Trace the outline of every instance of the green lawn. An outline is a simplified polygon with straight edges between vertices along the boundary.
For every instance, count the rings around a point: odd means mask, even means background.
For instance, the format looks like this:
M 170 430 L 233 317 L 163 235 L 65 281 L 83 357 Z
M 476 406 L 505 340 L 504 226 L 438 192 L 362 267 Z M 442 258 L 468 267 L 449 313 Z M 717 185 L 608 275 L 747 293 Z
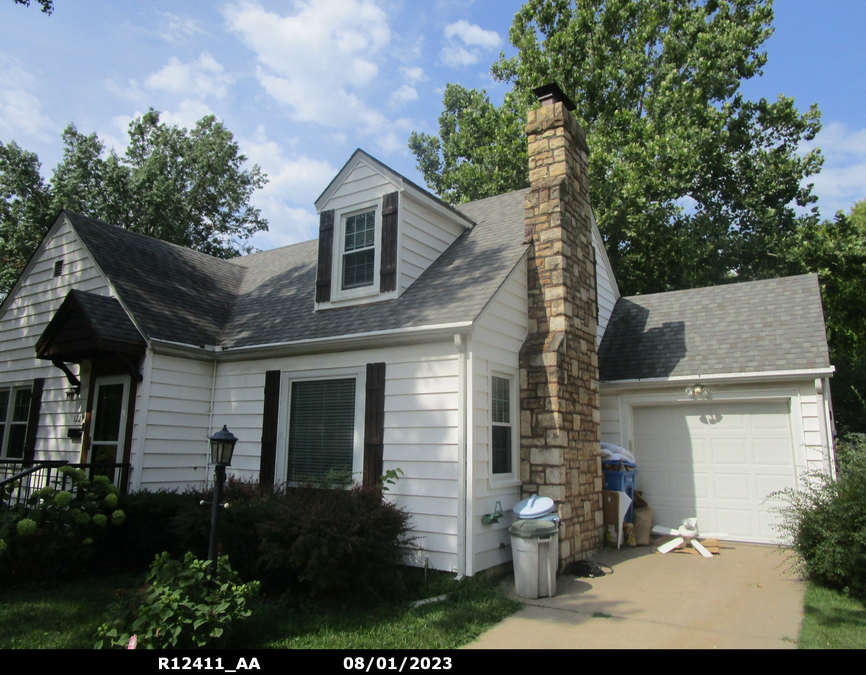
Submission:
M 239 648 L 404 648 L 423 649 L 456 648 L 470 642 L 487 629 L 519 608 L 519 603 L 504 598 L 493 583 L 470 579 L 458 583 L 442 577 L 420 590 L 419 596 L 429 597 L 447 593 L 448 600 L 415 606 L 409 602 L 356 609 L 317 606 L 307 603 L 297 606 L 277 602 L 263 603 L 249 620 L 238 624 L 231 646 Z M 96 628 L 102 623 L 105 609 L 114 599 L 115 590 L 131 586 L 138 579 L 118 578 L 83 581 L 52 589 L 0 594 L 0 648 L 35 648 L 46 649 L 93 648 Z
M 843 593 L 818 586 L 814 584 L 809 584 L 804 598 L 804 615 L 798 639 L 798 647 L 802 649 L 866 649 L 866 604 L 848 597 Z

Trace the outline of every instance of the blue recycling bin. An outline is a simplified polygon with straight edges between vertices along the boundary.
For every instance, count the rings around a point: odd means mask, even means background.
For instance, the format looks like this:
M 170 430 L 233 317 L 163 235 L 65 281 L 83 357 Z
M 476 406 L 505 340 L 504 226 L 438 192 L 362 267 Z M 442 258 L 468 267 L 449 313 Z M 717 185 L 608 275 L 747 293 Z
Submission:
M 604 485 L 605 490 L 625 492 L 632 500 L 632 504 L 630 505 L 624 521 L 629 523 L 633 522 L 634 494 L 636 487 L 636 477 L 638 473 L 636 468 L 636 464 L 622 460 L 610 460 L 602 462 Z

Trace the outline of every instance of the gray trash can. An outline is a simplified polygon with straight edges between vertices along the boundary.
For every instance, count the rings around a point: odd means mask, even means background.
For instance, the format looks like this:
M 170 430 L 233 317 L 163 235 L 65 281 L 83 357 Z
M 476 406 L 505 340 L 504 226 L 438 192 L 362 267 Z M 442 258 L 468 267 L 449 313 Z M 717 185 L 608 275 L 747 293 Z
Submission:
M 558 565 L 558 525 L 554 520 L 517 520 L 509 529 L 511 538 L 516 589 L 517 594 L 521 597 L 533 599 L 541 597 L 554 597 L 556 592 L 556 576 Z

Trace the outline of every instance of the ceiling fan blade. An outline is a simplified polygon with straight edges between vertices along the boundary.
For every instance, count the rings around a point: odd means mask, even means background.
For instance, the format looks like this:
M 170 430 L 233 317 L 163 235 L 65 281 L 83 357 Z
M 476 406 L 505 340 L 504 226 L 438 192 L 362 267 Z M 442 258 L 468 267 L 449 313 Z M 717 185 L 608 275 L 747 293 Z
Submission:
M 692 539 L 690 542 L 693 547 L 705 558 L 712 558 L 712 554 L 696 539 Z
M 652 529 L 652 533 L 660 535 L 678 535 L 678 530 L 661 526 L 654 526 Z
M 675 549 L 684 542 L 684 538 L 678 537 L 658 547 L 657 549 L 660 553 L 665 554 Z

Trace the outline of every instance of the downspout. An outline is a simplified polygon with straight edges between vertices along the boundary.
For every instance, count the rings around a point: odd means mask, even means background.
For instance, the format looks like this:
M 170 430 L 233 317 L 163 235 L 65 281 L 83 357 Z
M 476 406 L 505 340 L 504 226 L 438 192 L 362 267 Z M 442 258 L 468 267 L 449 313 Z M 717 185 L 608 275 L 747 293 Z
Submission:
M 454 334 L 454 344 L 458 354 L 458 454 L 458 482 L 457 547 L 457 580 L 462 579 L 467 573 L 467 520 L 468 514 L 467 475 L 468 469 L 466 441 L 467 437 L 467 385 L 468 381 L 467 370 L 468 339 L 466 335 Z
M 835 418 L 833 410 L 829 376 L 823 379 L 823 414 L 827 431 L 827 437 L 828 457 L 830 474 L 833 479 L 837 479 L 836 472 L 835 439 L 836 432 L 835 425 Z
M 214 426 L 213 422 L 214 416 L 215 388 L 218 361 L 214 358 L 213 362 L 212 373 L 212 385 L 209 406 L 209 418 L 208 429 L 206 435 L 208 438 L 205 439 L 205 476 L 207 476 L 208 471 L 207 471 L 210 461 L 210 441 L 209 437 L 211 433 L 214 432 Z

